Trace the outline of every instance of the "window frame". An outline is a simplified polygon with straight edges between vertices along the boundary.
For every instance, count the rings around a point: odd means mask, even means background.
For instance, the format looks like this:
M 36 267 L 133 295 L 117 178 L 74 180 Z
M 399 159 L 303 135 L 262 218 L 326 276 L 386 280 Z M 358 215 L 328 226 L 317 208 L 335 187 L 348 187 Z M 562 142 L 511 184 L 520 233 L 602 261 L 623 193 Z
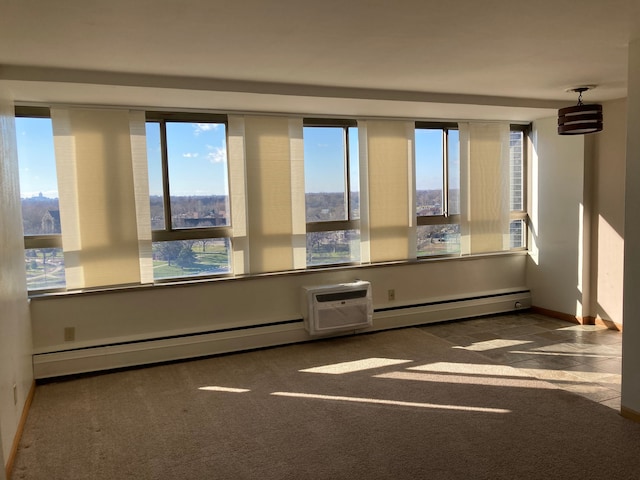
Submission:
M 44 234 L 27 234 L 23 233 L 23 242 L 25 255 L 28 250 L 47 249 L 63 249 L 62 233 Z M 35 106 L 15 105 L 14 110 L 14 114 L 15 118 L 32 118 L 51 119 L 50 107 Z M 64 286 L 56 286 L 36 289 L 28 288 L 28 294 L 40 294 L 56 292 L 61 292 L 66 290 L 66 281 Z
M 344 164 L 345 186 L 345 220 L 330 220 L 310 222 L 305 221 L 306 229 L 306 234 L 322 232 L 343 231 L 355 230 L 360 231 L 361 225 L 361 220 L 352 218 L 351 183 L 351 169 L 350 165 L 351 161 L 350 153 L 349 128 L 358 128 L 357 121 L 349 119 L 313 118 L 303 118 L 303 128 L 343 128 Z M 340 262 L 305 266 L 309 269 L 325 268 L 335 266 L 359 265 L 361 262 Z M 306 216 L 306 206 L 305 208 L 305 218 Z M 307 193 L 305 190 L 305 199 Z
M 24 234 L 24 244 L 25 250 L 33 249 L 52 248 L 62 248 L 62 233 L 58 234 Z M 48 107 L 22 106 L 16 105 L 14 110 L 15 118 L 46 118 L 51 119 L 50 109 Z
M 416 215 L 416 226 L 430 225 L 460 224 L 460 214 L 449 214 L 449 130 L 459 130 L 458 124 L 453 122 L 431 122 L 415 121 L 415 130 L 421 129 L 430 130 L 442 130 L 443 136 L 443 157 L 442 161 L 443 169 L 443 213 L 439 215 Z
M 172 220 L 170 200 L 170 187 L 168 153 L 167 136 L 166 127 L 167 123 L 216 123 L 225 125 L 225 135 L 228 142 L 228 124 L 227 115 L 221 114 L 195 113 L 186 113 L 147 111 L 145 123 L 158 123 L 160 128 L 160 139 L 163 198 L 164 222 L 164 229 L 152 230 L 152 242 L 176 241 L 185 240 L 196 240 L 214 238 L 228 238 L 232 241 L 233 231 L 231 221 L 231 207 L 229 203 L 229 225 L 223 226 L 184 228 L 175 228 L 172 224 Z M 226 181 L 228 186 L 229 180 L 228 175 Z
M 228 243 L 228 253 L 229 271 L 222 273 L 210 273 L 198 275 L 171 276 L 153 279 L 153 283 L 157 284 L 181 281 L 195 281 L 208 278 L 230 277 L 234 276 L 233 267 L 233 234 L 230 193 L 228 208 L 228 225 L 222 226 L 179 228 L 175 228 L 172 222 L 168 148 L 166 123 L 210 123 L 223 124 L 225 128 L 225 140 L 228 146 L 228 118 L 226 114 L 222 114 L 195 112 L 182 112 L 152 111 L 146 110 L 145 115 L 145 126 L 150 123 L 158 123 L 160 132 L 160 144 L 162 183 L 162 197 L 164 221 L 164 229 L 151 229 L 151 244 L 163 242 L 186 241 L 195 241 L 209 239 L 225 239 Z M 226 180 L 228 189 L 230 180 L 228 172 Z
M 439 215 L 416 215 L 416 226 L 431 225 L 460 224 L 460 214 L 449 214 L 449 170 L 448 165 L 449 157 L 449 130 L 459 130 L 458 123 L 450 122 L 433 122 L 415 121 L 415 129 L 443 130 L 443 213 Z M 521 161 L 522 179 L 521 193 L 522 197 L 522 210 L 512 210 L 510 205 L 509 223 L 520 220 L 524 226 L 523 231 L 523 246 L 511 248 L 508 251 L 523 251 L 528 249 L 528 240 L 529 218 L 527 209 L 528 201 L 527 182 L 529 141 L 531 129 L 531 124 L 509 124 L 509 131 L 522 133 Z M 452 256 L 457 254 L 444 254 L 440 255 L 421 255 L 417 258 L 428 258 Z M 510 188 L 512 187 L 510 176 Z
M 521 220 L 524 227 L 522 232 L 523 238 L 523 246 L 520 247 L 510 248 L 510 251 L 524 251 L 528 250 L 529 244 L 529 237 L 528 233 L 530 226 L 530 218 L 528 212 L 528 159 L 530 136 L 533 125 L 529 124 L 510 124 L 510 132 L 522 132 L 521 160 L 522 164 L 522 185 L 521 189 L 522 195 L 522 210 L 512 210 L 510 205 L 510 216 L 509 221 L 510 223 L 517 220 Z M 510 180 L 510 188 L 512 186 Z
M 460 213 L 454 214 L 449 213 L 450 208 L 449 181 L 449 132 L 452 130 L 459 131 L 458 123 L 454 122 L 439 122 L 417 121 L 416 120 L 414 130 L 441 130 L 443 143 L 442 165 L 443 169 L 442 188 L 442 213 L 438 215 L 418 215 L 416 210 L 416 227 L 434 225 L 459 225 L 461 218 Z M 424 254 L 420 256 L 416 250 L 416 255 L 419 260 L 448 257 L 455 257 L 461 255 L 457 253 Z M 417 185 L 414 192 L 417 196 Z

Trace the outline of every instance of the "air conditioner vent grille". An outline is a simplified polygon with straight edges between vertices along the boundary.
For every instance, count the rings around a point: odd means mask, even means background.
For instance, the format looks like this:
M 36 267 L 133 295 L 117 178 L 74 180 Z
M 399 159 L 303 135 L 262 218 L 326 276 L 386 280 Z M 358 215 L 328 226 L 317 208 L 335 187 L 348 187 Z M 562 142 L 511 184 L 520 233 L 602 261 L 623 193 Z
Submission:
M 363 298 L 367 296 L 367 290 L 368 289 L 364 288 L 359 290 L 353 290 L 341 292 L 322 294 L 317 294 L 315 299 L 319 302 L 327 302 L 349 300 L 359 298 Z

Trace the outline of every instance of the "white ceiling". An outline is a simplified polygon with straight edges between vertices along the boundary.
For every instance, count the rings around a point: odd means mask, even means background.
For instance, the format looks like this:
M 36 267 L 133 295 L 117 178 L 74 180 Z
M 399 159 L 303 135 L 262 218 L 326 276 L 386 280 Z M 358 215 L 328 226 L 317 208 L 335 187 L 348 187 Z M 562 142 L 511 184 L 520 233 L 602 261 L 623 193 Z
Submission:
M 627 45 L 640 31 L 640 0 L 315 0 L 142 0 L 76 1 L 0 0 L 0 77 L 18 100 L 29 102 L 52 102 L 302 113 L 443 118 L 531 119 L 576 101 L 576 95 L 565 90 L 578 85 L 598 85 L 584 96 L 586 101 L 602 101 L 626 97 Z

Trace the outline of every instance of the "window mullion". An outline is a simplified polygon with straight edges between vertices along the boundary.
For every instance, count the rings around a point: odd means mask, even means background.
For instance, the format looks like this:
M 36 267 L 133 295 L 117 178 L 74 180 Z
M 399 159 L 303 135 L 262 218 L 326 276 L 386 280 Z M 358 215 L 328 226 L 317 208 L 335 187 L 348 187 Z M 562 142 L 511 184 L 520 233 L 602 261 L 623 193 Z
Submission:
M 168 231 L 172 231 L 172 218 L 170 200 L 169 180 L 168 161 L 168 148 L 167 141 L 166 122 L 162 119 L 159 123 L 160 127 L 161 143 L 162 174 L 163 190 L 163 206 L 165 214 L 164 216 L 165 230 Z
M 211 229 L 191 229 L 167 231 L 157 230 L 152 232 L 152 238 L 154 242 L 167 241 L 194 240 L 203 239 L 224 238 L 231 237 L 232 232 L 230 227 L 218 227 Z
M 52 235 L 28 235 L 24 236 L 24 243 L 25 249 L 53 248 L 62 248 L 62 236 L 59 234 L 54 234 Z
M 349 138 L 348 127 L 344 127 L 343 132 L 344 166 L 345 186 L 345 220 L 351 220 L 351 199 L 350 190 L 351 192 L 350 183 L 350 169 L 349 146 Z
M 328 232 L 342 230 L 356 230 L 360 228 L 360 220 L 340 220 L 336 221 L 330 221 L 310 222 L 306 223 L 306 229 L 307 233 L 320 232 Z
M 455 224 L 459 223 L 459 215 L 456 214 L 448 216 L 443 215 L 423 216 L 417 216 L 417 226 L 432 225 Z
M 449 216 L 449 183 L 448 166 L 449 158 L 448 160 L 449 138 L 448 129 L 444 128 L 443 131 L 443 187 L 442 196 L 443 214 L 445 218 Z

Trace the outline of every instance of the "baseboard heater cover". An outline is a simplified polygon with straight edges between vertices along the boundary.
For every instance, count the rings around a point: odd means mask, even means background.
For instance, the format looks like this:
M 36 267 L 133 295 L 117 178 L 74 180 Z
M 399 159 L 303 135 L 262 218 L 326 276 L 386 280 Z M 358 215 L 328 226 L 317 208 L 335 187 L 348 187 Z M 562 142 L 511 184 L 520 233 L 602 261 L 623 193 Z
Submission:
M 357 281 L 349 283 L 302 287 L 302 313 L 306 330 L 311 336 L 325 335 L 362 328 L 371 327 L 373 320 L 373 308 L 370 282 L 362 281 Z
M 139 340 L 117 344 L 88 346 L 78 349 L 40 351 L 33 355 L 34 379 L 42 379 L 173 361 L 303 342 L 324 337 L 311 336 L 301 320 L 264 325 L 248 326 L 216 332 L 191 333 L 187 335 Z M 396 306 L 390 309 L 380 309 L 374 312 L 371 326 L 360 325 L 333 332 L 335 335 L 345 335 L 414 326 L 492 314 L 505 313 L 531 307 L 531 296 L 528 290 L 517 291 L 488 293 L 479 297 L 461 297 L 417 305 Z

